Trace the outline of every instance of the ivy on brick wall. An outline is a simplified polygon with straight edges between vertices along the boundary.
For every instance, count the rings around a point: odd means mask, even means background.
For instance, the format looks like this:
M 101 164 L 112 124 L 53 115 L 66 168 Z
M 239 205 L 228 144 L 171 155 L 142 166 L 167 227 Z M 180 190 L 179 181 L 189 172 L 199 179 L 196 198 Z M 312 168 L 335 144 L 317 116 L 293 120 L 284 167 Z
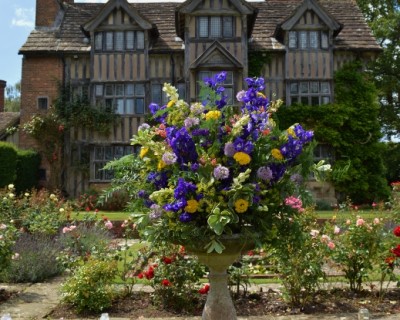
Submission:
M 271 61 L 271 58 L 269 54 L 265 52 L 257 51 L 252 51 L 248 53 L 248 71 L 249 77 L 257 77 L 262 76 L 262 68 Z

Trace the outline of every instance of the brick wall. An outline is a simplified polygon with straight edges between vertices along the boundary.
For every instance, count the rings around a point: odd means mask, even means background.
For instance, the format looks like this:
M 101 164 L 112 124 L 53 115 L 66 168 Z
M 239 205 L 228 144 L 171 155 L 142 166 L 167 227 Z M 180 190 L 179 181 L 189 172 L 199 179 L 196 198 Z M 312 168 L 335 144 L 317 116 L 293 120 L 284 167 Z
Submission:
M 36 0 L 36 20 L 35 25 L 38 27 L 51 27 L 53 24 L 60 8 L 58 3 L 57 0 Z
M 0 112 L 4 112 L 5 98 L 5 93 L 6 81 L 2 80 L 0 80 Z
M 49 108 L 58 95 L 58 85 L 63 79 L 63 63 L 60 57 L 27 57 L 25 56 L 22 61 L 21 99 L 20 123 L 22 125 L 30 120 L 33 115 L 38 114 L 44 114 L 48 111 L 38 109 L 38 97 L 48 97 Z M 19 147 L 25 149 L 37 149 L 35 140 L 24 133 L 20 129 Z M 42 166 L 50 175 L 49 168 L 49 164 L 42 160 Z

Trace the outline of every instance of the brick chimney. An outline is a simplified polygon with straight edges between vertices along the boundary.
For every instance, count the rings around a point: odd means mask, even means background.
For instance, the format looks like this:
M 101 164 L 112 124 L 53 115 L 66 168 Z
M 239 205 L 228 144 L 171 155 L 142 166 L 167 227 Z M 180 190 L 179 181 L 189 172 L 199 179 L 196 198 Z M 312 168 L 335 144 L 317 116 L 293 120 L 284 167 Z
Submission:
M 0 80 L 0 112 L 4 112 L 5 100 L 5 95 L 6 81 L 2 80 Z
M 36 0 L 36 16 L 35 27 L 52 27 L 55 25 L 57 17 L 61 8 L 63 3 L 74 4 L 74 0 Z

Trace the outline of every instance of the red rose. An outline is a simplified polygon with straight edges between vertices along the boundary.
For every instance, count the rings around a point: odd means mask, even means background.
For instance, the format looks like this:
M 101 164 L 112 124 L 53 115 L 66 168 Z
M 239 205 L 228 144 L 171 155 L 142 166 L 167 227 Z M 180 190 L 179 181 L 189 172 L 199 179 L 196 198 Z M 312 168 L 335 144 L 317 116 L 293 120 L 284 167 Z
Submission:
M 143 279 L 144 276 L 143 272 L 141 272 L 136 276 L 140 279 Z
M 163 286 L 170 286 L 171 284 L 171 282 L 169 280 L 165 279 L 163 279 L 161 283 Z
M 201 294 L 207 294 L 210 288 L 210 286 L 211 285 L 208 284 L 204 285 L 201 289 L 200 288 L 198 292 Z
M 391 252 L 398 257 L 400 257 L 400 244 L 398 245 L 397 246 L 397 247 L 392 249 Z
M 251 250 L 247 252 L 247 255 L 250 256 L 254 256 L 254 251 Z
M 163 259 L 162 259 L 165 264 L 171 264 L 172 262 L 172 258 L 168 257 L 163 257 Z
M 399 225 L 395 227 L 393 231 L 393 232 L 396 237 L 400 237 L 400 225 Z
M 154 276 L 154 271 L 153 267 L 150 266 L 149 268 L 144 274 L 146 278 L 147 279 L 149 280 L 153 278 Z
M 385 260 L 385 263 L 389 266 L 387 267 L 392 268 L 394 267 L 394 263 L 395 259 L 394 257 L 387 257 Z

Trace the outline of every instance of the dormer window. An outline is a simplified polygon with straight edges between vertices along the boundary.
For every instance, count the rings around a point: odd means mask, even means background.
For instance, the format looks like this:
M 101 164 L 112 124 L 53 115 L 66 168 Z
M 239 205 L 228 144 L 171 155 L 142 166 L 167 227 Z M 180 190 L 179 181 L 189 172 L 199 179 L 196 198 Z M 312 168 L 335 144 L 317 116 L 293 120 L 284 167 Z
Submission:
M 329 45 L 328 37 L 328 33 L 325 31 L 290 31 L 288 35 L 288 47 L 291 49 L 298 49 L 302 50 L 313 49 L 315 50 L 320 49 L 328 49 Z
M 94 45 L 95 51 L 125 51 L 144 50 L 144 31 L 137 31 L 110 31 L 96 32 Z
M 234 25 L 233 21 L 234 21 L 232 16 L 202 16 L 197 18 L 197 38 L 232 38 L 234 34 Z

